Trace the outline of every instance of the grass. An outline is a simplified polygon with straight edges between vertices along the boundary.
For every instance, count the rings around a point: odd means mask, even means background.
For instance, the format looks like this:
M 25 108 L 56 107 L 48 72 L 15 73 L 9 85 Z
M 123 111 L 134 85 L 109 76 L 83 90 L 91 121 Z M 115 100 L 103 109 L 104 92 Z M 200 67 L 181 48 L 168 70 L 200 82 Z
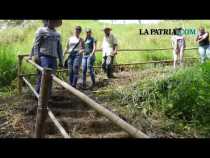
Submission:
M 120 88 L 116 88 L 112 86 L 112 91 L 108 93 L 106 97 L 110 99 L 108 100 L 113 103 L 117 108 L 124 109 L 124 116 L 129 116 L 132 120 L 137 122 L 141 122 L 140 116 L 144 115 L 147 120 L 152 120 L 157 121 L 161 124 L 160 129 L 167 132 L 173 132 L 177 134 L 186 137 L 209 137 L 210 129 L 210 94 L 209 90 L 210 86 L 210 61 L 205 64 L 201 65 L 196 65 L 192 67 L 181 69 L 174 72 L 173 69 L 165 69 L 165 74 L 159 73 L 161 69 L 154 69 L 147 75 L 143 79 L 141 78 L 132 83 Z

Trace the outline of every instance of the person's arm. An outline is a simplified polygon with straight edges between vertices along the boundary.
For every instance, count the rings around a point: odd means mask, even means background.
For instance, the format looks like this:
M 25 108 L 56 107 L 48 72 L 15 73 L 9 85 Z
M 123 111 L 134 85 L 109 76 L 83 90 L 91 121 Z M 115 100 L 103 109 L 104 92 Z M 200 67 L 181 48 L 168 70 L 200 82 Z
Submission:
M 63 51 L 61 42 L 59 39 L 58 44 L 58 50 L 59 62 L 59 66 L 62 67 L 63 67 L 63 57 L 64 59 L 63 55 Z
M 64 52 L 64 56 L 68 53 L 69 47 L 69 41 L 68 39 Z
M 118 43 L 117 39 L 113 36 L 113 54 L 116 55 L 118 50 Z
M 114 55 L 116 55 L 118 50 L 118 45 L 117 44 L 113 44 L 115 45 L 112 47 L 114 47 L 113 51 Z
M 184 44 L 183 42 L 184 45 L 184 48 L 186 48 L 186 41 L 184 37 L 183 40 Z
M 172 36 L 171 41 L 171 45 L 174 50 L 174 44 L 175 46 L 174 42 L 174 38 Z
M 198 42 L 200 35 L 197 35 L 196 40 L 196 42 Z
M 176 50 L 178 46 L 177 42 L 177 38 L 175 36 L 172 41 L 172 45 L 174 50 Z
M 93 43 L 93 50 L 91 54 L 92 55 L 94 55 L 96 50 L 97 41 L 95 40 Z
M 38 31 L 35 36 L 34 44 L 33 49 L 32 60 L 37 63 L 38 63 L 39 58 L 40 54 L 40 46 L 42 35 L 40 32 L 41 31 Z
M 83 53 L 85 48 L 85 44 L 83 39 L 80 39 L 80 49 L 79 53 L 82 54 Z
M 200 42 L 206 39 L 207 37 L 208 39 L 209 34 L 208 33 L 204 33 L 206 34 L 202 35 L 200 39 L 198 39 L 198 42 Z

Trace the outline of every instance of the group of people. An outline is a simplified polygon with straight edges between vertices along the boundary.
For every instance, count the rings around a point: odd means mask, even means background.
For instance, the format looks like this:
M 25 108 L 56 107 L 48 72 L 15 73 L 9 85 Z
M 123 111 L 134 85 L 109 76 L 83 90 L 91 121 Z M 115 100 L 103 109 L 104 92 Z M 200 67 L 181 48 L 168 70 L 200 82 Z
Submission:
M 63 51 L 61 41 L 61 35 L 56 30 L 56 28 L 62 25 L 62 20 L 43 20 L 44 26 L 37 30 L 31 54 L 30 56 L 32 60 L 41 66 L 45 68 L 51 68 L 55 74 L 58 65 L 61 67 L 67 67 L 69 71 L 69 84 L 77 89 L 77 82 L 79 77 L 80 67 L 82 64 L 82 84 L 81 88 L 85 89 L 87 88 L 86 81 L 86 74 L 89 69 L 92 84 L 90 88 L 94 88 L 96 83 L 94 69 L 94 65 L 96 58 L 95 54 L 97 46 L 97 41 L 92 35 L 92 31 L 89 27 L 85 29 L 86 35 L 85 40 L 80 36 L 82 31 L 82 27 L 80 26 L 75 27 L 73 36 L 69 37 L 64 53 Z M 112 28 L 106 26 L 103 30 L 105 35 L 103 40 L 102 47 L 103 54 L 102 57 L 102 68 L 106 74 L 108 78 L 114 78 L 112 65 L 115 57 L 117 53 L 118 43 L 116 38 L 111 32 Z M 186 46 L 185 38 L 182 34 L 182 28 L 176 28 L 175 33 L 172 37 L 172 42 L 174 62 L 173 66 L 175 69 L 178 61 L 180 65 L 183 65 L 184 50 Z M 202 64 L 206 60 L 208 51 L 210 50 L 209 43 L 209 33 L 205 31 L 204 27 L 200 27 L 196 40 L 199 46 L 199 52 Z M 39 94 L 40 89 L 41 79 L 41 72 L 38 72 L 38 77 L 36 85 L 36 90 Z M 59 62 L 57 65 L 57 58 Z
M 61 35 L 55 30 L 62 25 L 62 20 L 43 20 L 44 26 L 37 30 L 32 50 L 30 57 L 33 61 L 42 67 L 47 68 L 51 68 L 55 74 L 58 65 L 60 67 L 68 67 L 69 71 L 69 84 L 77 89 L 77 82 L 79 77 L 80 67 L 82 64 L 82 84 L 81 88 L 85 89 L 87 88 L 86 83 L 86 74 L 89 69 L 91 80 L 92 80 L 92 84 L 90 88 L 94 88 L 96 81 L 95 82 L 94 63 L 96 58 L 95 54 L 97 46 L 97 41 L 92 35 L 92 30 L 89 28 L 85 28 L 86 36 L 84 40 L 81 36 L 82 28 L 81 26 L 76 26 L 74 30 L 74 34 L 69 38 L 64 52 L 63 51 L 61 41 Z M 104 27 L 103 30 L 105 35 L 103 40 L 102 47 L 103 54 L 102 67 L 108 78 L 114 78 L 112 65 L 117 52 L 118 43 L 116 38 L 111 32 L 112 29 L 109 27 Z M 41 74 L 42 73 L 38 72 L 38 77 L 36 85 L 36 90 L 38 94 L 40 90 L 41 78 Z M 50 90 L 52 86 L 51 84 Z M 59 63 L 56 62 L 59 61 Z
M 172 40 L 173 54 L 174 61 L 173 65 L 175 69 L 177 64 L 178 63 L 178 61 L 181 66 L 183 65 L 184 53 L 184 49 L 186 48 L 186 44 L 185 39 L 182 33 L 182 28 L 177 28 L 175 29 L 175 33 L 172 37 L 171 42 Z M 209 33 L 205 31 L 204 27 L 200 27 L 198 31 L 198 34 L 196 38 L 196 42 L 197 42 L 199 46 L 198 49 L 200 56 L 201 63 L 204 63 L 207 58 L 208 58 L 208 54 L 210 51 L 209 34 Z

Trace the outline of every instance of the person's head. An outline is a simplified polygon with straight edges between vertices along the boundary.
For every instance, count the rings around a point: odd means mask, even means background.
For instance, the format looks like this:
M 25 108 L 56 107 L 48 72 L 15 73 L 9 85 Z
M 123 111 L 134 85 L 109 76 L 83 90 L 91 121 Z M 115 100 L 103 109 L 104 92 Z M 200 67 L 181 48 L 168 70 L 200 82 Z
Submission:
M 47 22 L 47 26 L 52 29 L 53 29 L 62 25 L 62 20 L 48 20 Z
M 75 29 L 75 36 L 80 36 L 80 35 L 82 31 L 82 30 L 81 26 L 76 26 Z
M 89 37 L 91 36 L 92 32 L 90 28 L 88 28 L 84 31 L 86 32 L 86 36 Z
M 199 30 L 200 34 L 204 34 L 205 32 L 205 28 L 204 27 L 200 27 Z
M 183 35 L 181 34 L 182 32 L 182 28 L 181 27 L 173 29 L 175 30 L 175 35 Z
M 42 20 L 44 28 L 45 27 L 49 26 L 48 25 L 48 20 Z
M 112 29 L 109 27 L 105 27 L 104 30 L 105 35 L 108 36 L 109 36 Z

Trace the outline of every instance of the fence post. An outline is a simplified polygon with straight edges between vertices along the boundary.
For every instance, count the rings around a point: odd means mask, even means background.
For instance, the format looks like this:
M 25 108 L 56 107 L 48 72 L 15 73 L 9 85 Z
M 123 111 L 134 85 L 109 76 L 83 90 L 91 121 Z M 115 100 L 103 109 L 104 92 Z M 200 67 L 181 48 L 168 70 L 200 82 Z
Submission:
M 22 93 L 22 82 L 21 73 L 22 73 L 21 69 L 23 57 L 24 56 L 18 55 L 18 68 L 17 66 L 18 73 L 17 71 L 18 74 L 17 83 L 18 95 L 21 95 Z
M 47 68 L 44 68 L 42 74 L 41 82 L 40 93 L 38 101 L 38 105 L 37 112 L 35 128 L 35 133 L 34 137 L 37 138 L 44 138 L 44 131 L 45 121 L 47 117 L 48 113 L 47 107 L 48 105 L 49 94 L 50 87 L 52 80 L 52 75 L 51 77 L 52 70 Z

